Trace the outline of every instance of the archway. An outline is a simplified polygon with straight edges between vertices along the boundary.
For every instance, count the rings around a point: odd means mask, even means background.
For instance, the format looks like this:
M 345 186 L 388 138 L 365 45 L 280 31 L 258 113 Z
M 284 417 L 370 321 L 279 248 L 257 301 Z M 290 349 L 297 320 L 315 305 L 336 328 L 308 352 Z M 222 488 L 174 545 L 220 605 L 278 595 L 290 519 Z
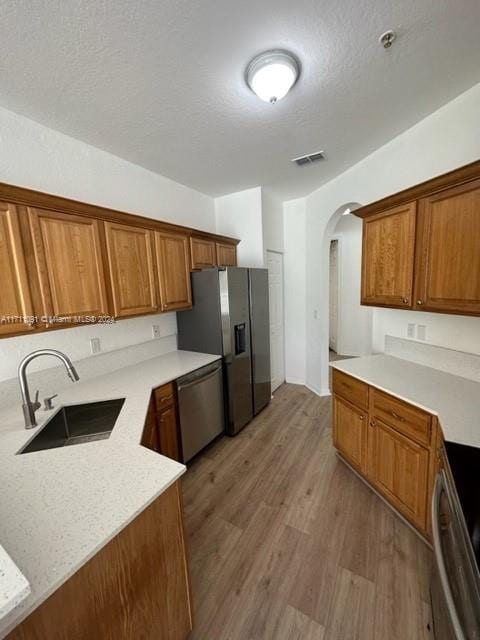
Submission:
M 329 377 L 330 314 L 329 310 L 330 300 L 330 278 L 326 277 L 324 281 L 325 285 L 322 289 L 322 302 L 320 307 L 322 310 L 320 344 L 320 359 L 322 386 L 324 393 L 330 388 Z M 362 330 L 368 333 L 368 341 L 371 346 L 371 311 L 366 308 L 360 308 L 359 279 L 354 300 L 346 309 L 345 300 L 345 295 L 343 295 L 343 302 L 339 300 L 339 315 L 344 314 L 343 321 L 343 331 L 348 337 L 354 329 L 358 316 L 362 315 Z M 327 274 L 329 273 L 330 265 L 330 248 L 332 239 L 340 240 L 342 234 L 336 231 L 341 223 L 343 216 L 362 206 L 357 202 L 347 202 L 336 209 L 331 216 L 325 228 L 322 244 L 322 261 Z M 355 264 L 356 274 L 360 279 L 361 259 L 361 237 L 358 233 L 358 247 L 356 251 L 356 259 L 359 265 Z M 368 350 L 358 350 L 352 347 L 351 340 L 344 353 L 349 356 L 364 355 Z M 348 254 L 352 246 L 341 248 L 340 253 L 343 257 L 340 269 L 344 268 L 345 262 L 351 258 Z M 344 272 L 344 280 L 349 277 Z M 350 274 L 353 265 L 349 264 Z M 352 317 L 345 318 L 346 314 Z

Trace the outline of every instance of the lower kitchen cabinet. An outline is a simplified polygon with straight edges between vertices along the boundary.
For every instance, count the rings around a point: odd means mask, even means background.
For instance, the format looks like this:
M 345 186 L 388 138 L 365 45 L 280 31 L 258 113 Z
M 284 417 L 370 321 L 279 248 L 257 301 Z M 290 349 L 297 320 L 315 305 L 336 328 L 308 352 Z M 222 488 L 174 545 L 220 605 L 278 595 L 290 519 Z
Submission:
M 364 473 L 366 469 L 367 431 L 368 417 L 365 412 L 335 395 L 334 400 L 334 411 L 333 434 L 334 445 L 345 458 L 357 469 Z
M 373 484 L 392 504 L 401 513 L 406 517 L 422 531 L 426 529 L 429 459 L 429 450 L 421 446 L 397 432 L 376 418 L 371 420 L 371 431 L 373 442 Z
M 157 421 L 160 447 L 160 452 L 164 455 L 175 460 L 180 461 L 181 459 L 180 446 L 178 428 L 178 419 L 175 405 L 168 408 L 163 410 L 157 417 Z
M 154 400 L 153 396 L 150 402 L 146 420 L 142 437 L 141 444 L 147 448 L 160 453 L 160 444 L 157 426 L 157 420 Z
M 437 424 L 430 414 L 383 392 L 341 372 L 334 371 L 333 382 L 333 442 L 340 455 L 358 472 L 402 515 L 426 537 L 430 537 L 430 521 L 428 507 L 436 473 Z M 364 402 L 368 397 L 368 411 L 357 405 L 358 401 Z M 359 384 L 366 388 L 359 389 Z
M 7 640 L 157 640 L 185 640 L 192 628 L 192 609 L 184 532 L 180 485 L 178 481 L 160 496 L 41 605 L 23 622 L 7 636 Z
M 141 442 L 142 445 L 150 449 L 177 461 L 183 461 L 183 456 L 178 418 L 177 401 L 174 383 L 169 383 L 154 390 L 148 412 Z

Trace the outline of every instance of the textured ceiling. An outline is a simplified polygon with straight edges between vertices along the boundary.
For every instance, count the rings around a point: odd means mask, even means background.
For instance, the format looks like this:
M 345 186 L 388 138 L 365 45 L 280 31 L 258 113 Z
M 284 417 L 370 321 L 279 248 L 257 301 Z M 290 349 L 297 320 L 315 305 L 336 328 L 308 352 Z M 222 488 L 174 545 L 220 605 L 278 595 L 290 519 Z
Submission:
M 480 0 L 91 0 L 0 0 L 0 105 L 211 195 L 219 195 L 262 184 L 280 198 L 292 198 L 308 193 L 480 80 Z M 281 47 L 292 50 L 302 62 L 302 76 L 292 92 L 277 105 L 264 104 L 245 87 L 243 73 L 249 59 L 264 49 Z M 324 148 L 328 160 L 302 169 L 290 164 L 288 159 Z M 382 50 L 377 37 L 390 27 L 400 34 L 391 51 Z

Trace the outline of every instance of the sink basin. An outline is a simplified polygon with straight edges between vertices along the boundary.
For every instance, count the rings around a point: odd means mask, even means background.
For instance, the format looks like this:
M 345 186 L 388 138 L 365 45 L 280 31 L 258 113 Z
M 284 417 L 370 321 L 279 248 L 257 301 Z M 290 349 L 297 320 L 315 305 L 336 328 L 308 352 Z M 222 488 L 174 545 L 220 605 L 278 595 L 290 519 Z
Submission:
M 52 416 L 41 430 L 35 436 L 19 453 L 23 454 L 41 450 L 56 448 L 105 439 L 109 438 L 125 400 L 125 398 L 75 405 L 64 406 Z

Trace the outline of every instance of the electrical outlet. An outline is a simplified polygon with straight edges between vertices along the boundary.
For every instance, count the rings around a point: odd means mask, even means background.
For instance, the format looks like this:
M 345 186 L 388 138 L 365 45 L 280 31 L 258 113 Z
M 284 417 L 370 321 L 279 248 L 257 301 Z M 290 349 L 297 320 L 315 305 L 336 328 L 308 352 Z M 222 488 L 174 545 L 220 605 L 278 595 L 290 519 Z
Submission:
M 427 329 L 426 325 L 418 325 L 417 332 L 417 336 L 418 340 L 426 341 L 426 335 Z
M 160 338 L 162 337 L 160 327 L 159 325 L 152 325 L 152 332 L 153 338 Z
M 407 337 L 411 338 L 415 338 L 416 328 L 416 324 L 412 323 L 409 323 L 407 326 Z
M 101 345 L 100 338 L 96 337 L 97 338 L 91 338 L 90 340 L 91 352 L 92 354 L 96 354 L 101 352 Z

